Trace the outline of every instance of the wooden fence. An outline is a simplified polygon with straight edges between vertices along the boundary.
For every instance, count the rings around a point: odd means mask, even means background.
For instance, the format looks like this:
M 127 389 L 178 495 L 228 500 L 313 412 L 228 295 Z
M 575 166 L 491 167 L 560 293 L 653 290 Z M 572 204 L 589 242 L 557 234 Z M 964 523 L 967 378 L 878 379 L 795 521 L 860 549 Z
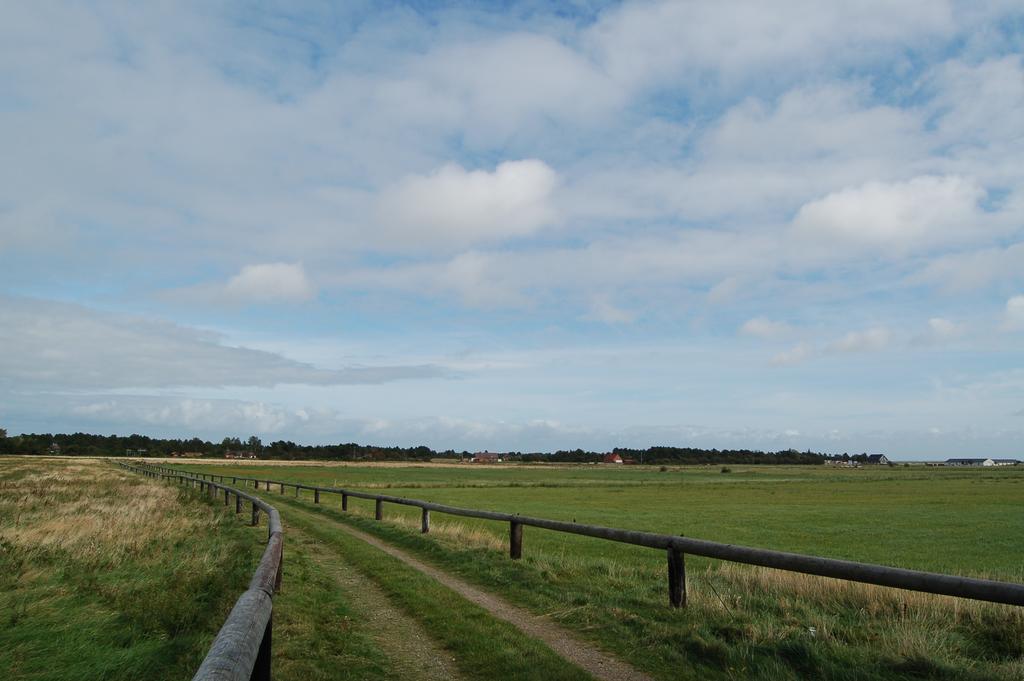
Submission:
M 214 481 L 160 467 L 131 465 L 118 462 L 124 468 L 147 476 L 174 480 L 182 484 L 197 488 L 204 494 L 216 499 L 223 491 L 224 506 L 229 505 L 230 496 L 234 495 L 235 513 L 243 513 L 243 499 L 251 505 L 251 525 L 258 525 L 261 511 L 268 516 L 268 540 L 261 559 L 245 592 L 239 597 L 192 681 L 269 681 L 271 677 L 272 627 L 273 596 L 280 590 L 283 562 L 283 535 L 280 517 L 276 509 L 258 497 Z
M 320 503 L 323 494 L 341 495 L 341 509 L 347 511 L 349 497 L 375 501 L 375 518 L 383 519 L 383 504 L 388 503 L 421 508 L 423 533 L 429 532 L 431 512 L 505 522 L 509 523 L 509 552 L 512 560 L 522 557 L 523 527 L 528 526 L 647 547 L 667 551 L 668 600 L 673 607 L 685 607 L 686 598 L 685 553 L 734 562 L 876 585 L 1011 605 L 1024 606 L 1024 584 L 948 575 L 722 543 L 679 536 L 582 524 L 497 512 L 455 507 L 420 500 L 376 494 L 340 488 L 320 487 L 285 481 L 186 472 L 198 480 L 231 479 L 233 484 L 252 483 L 257 491 L 262 483 L 269 492 L 274 485 L 283 495 L 287 486 L 298 496 L 300 490 L 311 490 L 314 495 L 314 503 Z M 179 474 L 183 471 L 155 465 L 156 470 Z

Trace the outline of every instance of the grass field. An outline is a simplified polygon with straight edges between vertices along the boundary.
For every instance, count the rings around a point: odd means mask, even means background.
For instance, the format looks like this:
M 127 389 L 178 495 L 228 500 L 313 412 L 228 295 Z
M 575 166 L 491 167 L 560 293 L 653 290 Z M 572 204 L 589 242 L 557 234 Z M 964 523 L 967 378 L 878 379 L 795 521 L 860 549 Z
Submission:
M 0 458 L 0 670 L 3 679 L 177 679 L 191 677 L 257 561 L 259 546 L 246 528 L 175 489 L 94 460 Z
M 598 466 L 506 466 L 315 467 L 278 465 L 212 465 L 181 466 L 190 470 L 274 479 L 381 492 L 468 507 L 696 537 L 705 539 L 956 574 L 1024 581 L 1020 539 L 1024 534 L 1024 467 L 1001 469 L 963 469 L 883 467 L 841 470 L 818 467 L 733 467 L 726 475 L 717 467 L 658 468 Z M 564 549 L 585 557 L 621 553 L 647 555 L 643 550 L 538 530 L 528 530 L 527 549 L 550 553 Z M 506 529 L 494 523 L 461 519 L 459 523 L 498 536 Z M 418 517 L 418 510 L 389 506 L 386 513 Z M 352 499 L 353 508 L 373 504 Z
M 341 514 L 337 497 L 325 497 L 325 519 L 352 523 L 577 630 L 661 678 L 1024 679 L 1024 618 L 1022 610 L 688 558 L 690 607 L 680 613 L 665 607 L 664 558 L 659 552 L 527 528 L 522 562 L 508 561 L 505 525 L 436 515 L 430 537 L 418 535 L 418 510 L 387 506 L 385 524 L 371 521 L 372 503 L 350 499 L 350 514 Z M 466 506 L 655 531 L 928 570 L 1024 582 L 1019 543 L 1024 529 L 1024 470 L 957 470 L 916 467 L 848 470 L 756 467 L 656 469 L 594 466 L 414 467 L 190 465 L 192 470 L 351 487 Z M 297 502 L 270 492 L 286 516 L 290 506 L 311 507 L 309 495 Z
M 342 531 L 351 525 L 570 629 L 659 679 L 954 679 L 1010 681 L 1024 680 L 1024 610 L 688 558 L 689 608 L 668 608 L 663 553 L 526 527 L 523 561 L 507 559 L 507 525 L 434 514 L 431 534 L 420 535 L 418 510 L 386 505 L 384 523 L 372 520 L 373 503 L 350 498 L 350 513 L 341 513 L 339 497 L 325 496 L 321 505 L 275 491 L 261 493 L 281 510 L 286 530 L 285 587 L 275 601 L 275 679 L 294 680 L 457 678 L 586 678 L 581 671 L 438 584 Z M 195 471 L 350 487 L 473 507 L 648 530 L 937 571 L 1024 582 L 1019 541 L 1024 529 L 1024 470 L 947 470 L 919 467 L 848 470 L 753 467 L 659 468 L 590 466 L 330 466 L 174 462 Z M 258 559 L 266 529 L 249 527 L 226 508 L 187 490 L 137 476 L 100 461 L 14 458 L 0 460 L 0 668 L 4 679 L 171 679 L 191 676 Z
M 6 681 L 180 679 L 192 677 L 236 599 L 247 585 L 266 541 L 266 527 L 251 528 L 229 508 L 190 489 L 155 481 L 96 459 L 0 458 L 0 679 Z M 380 552 L 352 538 L 313 527 L 305 532 L 292 522 L 287 529 L 283 589 L 274 599 L 274 678 L 282 681 L 438 679 L 431 656 L 451 658 L 446 664 L 456 672 L 444 678 L 522 679 L 531 677 L 583 681 L 587 676 L 540 644 Z M 432 648 L 424 642 L 427 637 L 438 639 Z

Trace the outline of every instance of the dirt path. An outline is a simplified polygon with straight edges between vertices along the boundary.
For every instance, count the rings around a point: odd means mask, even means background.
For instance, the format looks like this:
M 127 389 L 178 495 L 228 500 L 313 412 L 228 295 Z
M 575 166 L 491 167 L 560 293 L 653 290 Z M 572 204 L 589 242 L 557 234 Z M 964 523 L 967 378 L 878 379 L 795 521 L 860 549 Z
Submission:
M 511 624 L 524 633 L 545 643 L 558 654 L 602 681 L 653 681 L 651 677 L 639 671 L 622 661 L 598 649 L 557 624 L 524 610 L 493 594 L 484 591 L 458 578 L 422 562 L 409 554 L 368 534 L 325 516 L 289 508 L 286 515 L 299 515 L 307 521 L 328 522 L 339 529 L 400 560 L 414 569 L 430 577 L 486 610 L 493 616 Z
M 371 581 L 366 579 L 326 544 L 304 532 L 293 523 L 288 528 L 290 542 L 300 542 L 311 560 L 327 575 L 331 577 L 343 593 L 346 601 L 360 614 L 380 649 L 389 659 L 395 678 L 428 681 L 436 679 L 446 681 L 461 681 L 465 678 L 459 674 L 452 655 L 437 644 L 420 623 L 393 605 L 385 593 Z

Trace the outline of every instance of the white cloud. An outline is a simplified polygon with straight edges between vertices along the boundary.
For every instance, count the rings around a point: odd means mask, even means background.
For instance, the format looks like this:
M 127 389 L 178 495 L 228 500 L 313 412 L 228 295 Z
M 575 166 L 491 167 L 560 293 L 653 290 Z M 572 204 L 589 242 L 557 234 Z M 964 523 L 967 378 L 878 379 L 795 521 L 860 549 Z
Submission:
M 140 426 L 159 432 L 168 432 L 179 438 L 185 433 L 200 433 L 216 439 L 232 433 L 270 435 L 286 430 L 294 431 L 306 428 L 312 422 L 320 434 L 339 418 L 334 413 L 315 412 L 312 419 L 307 411 L 264 402 L 221 399 L 137 396 L 117 397 L 99 400 L 75 399 L 68 406 L 65 418 L 83 418 L 115 427 L 123 426 L 138 431 Z
M 946 343 L 961 337 L 966 333 L 967 328 L 965 324 L 956 322 L 942 317 L 934 317 L 927 320 L 926 330 L 912 337 L 910 342 L 914 345 L 936 345 Z
M 553 221 L 555 217 L 550 198 L 557 184 L 558 176 L 544 161 L 529 159 L 501 163 L 491 172 L 484 170 L 468 171 L 456 164 L 447 164 L 429 175 L 409 177 L 382 194 L 379 203 L 379 221 L 385 234 L 403 239 L 408 245 L 429 247 L 433 242 L 462 245 L 528 235 Z M 401 251 L 404 243 L 396 243 L 392 246 Z
M 928 82 L 935 92 L 937 100 L 935 106 L 943 111 L 937 122 L 937 134 L 955 144 L 961 149 L 985 148 L 1001 160 L 1021 149 L 1020 121 L 1024 116 L 1024 58 L 1019 54 L 971 63 L 958 59 L 952 59 L 942 64 L 931 73 Z M 999 172 L 1001 163 L 991 169 Z
M 978 290 L 996 283 L 1016 284 L 1024 280 L 1024 243 L 1018 243 L 1002 248 L 988 248 L 951 254 L 929 260 L 921 270 L 908 276 L 908 282 L 912 284 L 925 284 L 936 286 L 945 291 L 960 293 Z
M 608 324 L 627 324 L 632 322 L 637 318 L 635 313 L 621 308 L 612 303 L 607 296 L 600 295 L 592 297 L 589 313 L 583 318 L 602 322 Z
M 773 340 L 787 337 L 791 334 L 793 330 L 791 326 L 784 322 L 775 321 L 762 317 L 756 317 L 747 321 L 741 326 L 739 330 L 741 334 L 769 340 Z
M 79 305 L 0 297 L 0 385 L 7 390 L 107 390 L 131 388 L 163 388 L 177 386 L 272 386 L 282 384 L 330 385 L 383 383 L 396 380 L 450 376 L 450 372 L 438 366 L 358 366 L 341 369 L 322 369 L 265 351 L 223 345 L 218 334 L 151 319 L 97 312 Z
M 906 182 L 891 183 L 873 182 L 835 192 L 802 206 L 793 221 L 794 232 L 798 235 L 831 248 L 871 249 L 890 254 L 971 237 L 980 214 L 977 205 L 985 193 L 974 180 L 955 176 L 920 176 Z
M 611 81 L 602 69 L 585 55 L 549 36 L 538 33 L 515 32 L 510 34 L 460 42 L 443 47 L 411 64 L 411 74 L 420 78 L 432 92 L 443 97 L 459 118 L 459 123 L 468 134 L 471 142 L 483 143 L 494 138 L 504 139 L 527 130 L 534 130 L 548 119 L 573 121 L 574 125 L 584 125 L 624 103 L 626 92 Z M 405 107 L 407 102 L 395 102 L 399 106 Z
M 1010 298 L 1006 303 L 1004 315 L 1004 327 L 1010 330 L 1024 330 L 1024 295 L 1017 295 Z
M 944 339 L 952 338 L 958 335 L 962 332 L 962 327 L 954 322 L 944 318 L 931 318 L 928 322 L 928 327 L 931 334 L 937 338 Z
M 788 2 L 767 4 L 753 0 L 725 3 L 681 3 L 668 0 L 660 2 L 629 2 L 606 12 L 587 38 L 602 55 L 607 69 L 618 82 L 647 84 L 669 77 L 697 80 L 710 74 L 715 76 L 708 85 L 746 84 L 749 78 L 766 71 L 774 76 L 796 78 L 820 64 L 872 59 L 893 49 L 892 44 L 908 45 L 950 34 L 956 27 L 950 2 L 919 0 L 895 3 L 881 1 L 853 3 Z
M 645 288 L 666 284 L 700 284 L 710 279 L 720 279 L 724 273 L 740 272 L 751 277 L 765 274 L 778 265 L 775 255 L 780 247 L 773 238 L 757 235 L 745 235 L 719 230 L 683 230 L 664 236 L 596 239 L 580 247 L 540 247 L 509 252 L 495 250 L 463 252 L 447 260 L 396 265 L 392 267 L 356 269 L 334 277 L 331 283 L 347 288 L 403 291 L 421 295 L 453 294 L 467 304 L 480 307 L 497 306 L 532 307 L 542 300 L 571 301 L 590 307 L 594 291 L 635 286 Z
M 302 263 L 267 263 L 244 266 L 240 272 L 229 280 L 223 290 L 229 299 L 255 303 L 274 302 L 303 302 L 312 299 L 316 294 L 316 287 L 307 275 Z
M 815 348 L 810 344 L 806 342 L 800 342 L 788 350 L 777 354 L 772 359 L 772 365 L 782 366 L 795 365 L 813 357 L 816 353 Z
M 841 338 L 829 344 L 826 348 L 829 352 L 848 353 L 871 352 L 882 350 L 890 344 L 891 334 L 887 328 L 881 327 L 876 327 L 867 330 L 850 332 Z

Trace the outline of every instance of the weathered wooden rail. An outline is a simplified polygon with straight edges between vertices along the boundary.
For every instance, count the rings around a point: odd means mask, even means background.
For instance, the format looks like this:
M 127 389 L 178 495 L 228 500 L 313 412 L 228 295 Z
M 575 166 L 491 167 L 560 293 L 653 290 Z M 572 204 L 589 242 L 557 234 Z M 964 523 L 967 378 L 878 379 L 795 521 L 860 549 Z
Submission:
M 686 600 L 685 553 L 734 562 L 876 585 L 1018 606 L 1024 606 L 1024 584 L 949 575 L 751 547 L 741 546 L 679 536 L 605 527 L 444 505 L 426 501 L 331 487 L 320 487 L 285 481 L 185 472 L 196 479 L 207 480 L 231 478 L 233 484 L 252 483 L 258 490 L 263 483 L 268 491 L 275 485 L 283 495 L 286 487 L 294 488 L 296 498 L 301 490 L 314 491 L 314 503 L 320 503 L 322 494 L 341 495 L 341 509 L 347 511 L 349 497 L 375 501 L 375 519 L 383 519 L 383 503 L 389 503 L 420 508 L 422 512 L 422 532 L 429 532 L 431 511 L 452 515 L 505 522 L 509 523 L 509 553 L 513 560 L 522 557 L 523 527 L 530 526 L 663 550 L 667 553 L 669 603 L 675 607 L 684 607 Z M 157 465 L 158 470 L 180 474 L 184 472 Z
M 149 466 L 138 466 L 117 462 L 123 468 L 151 477 L 174 480 L 182 484 L 199 488 L 200 492 L 216 499 L 223 491 L 224 506 L 229 505 L 230 495 L 235 495 L 235 513 L 243 513 L 243 499 L 251 505 L 251 525 L 258 525 L 261 511 L 267 515 L 268 539 L 261 559 L 245 592 L 239 597 L 192 681 L 269 681 L 271 677 L 271 662 L 273 619 L 273 596 L 280 590 L 283 562 L 283 532 L 279 513 L 275 508 L 258 497 L 229 486 L 188 474 L 161 467 Z

